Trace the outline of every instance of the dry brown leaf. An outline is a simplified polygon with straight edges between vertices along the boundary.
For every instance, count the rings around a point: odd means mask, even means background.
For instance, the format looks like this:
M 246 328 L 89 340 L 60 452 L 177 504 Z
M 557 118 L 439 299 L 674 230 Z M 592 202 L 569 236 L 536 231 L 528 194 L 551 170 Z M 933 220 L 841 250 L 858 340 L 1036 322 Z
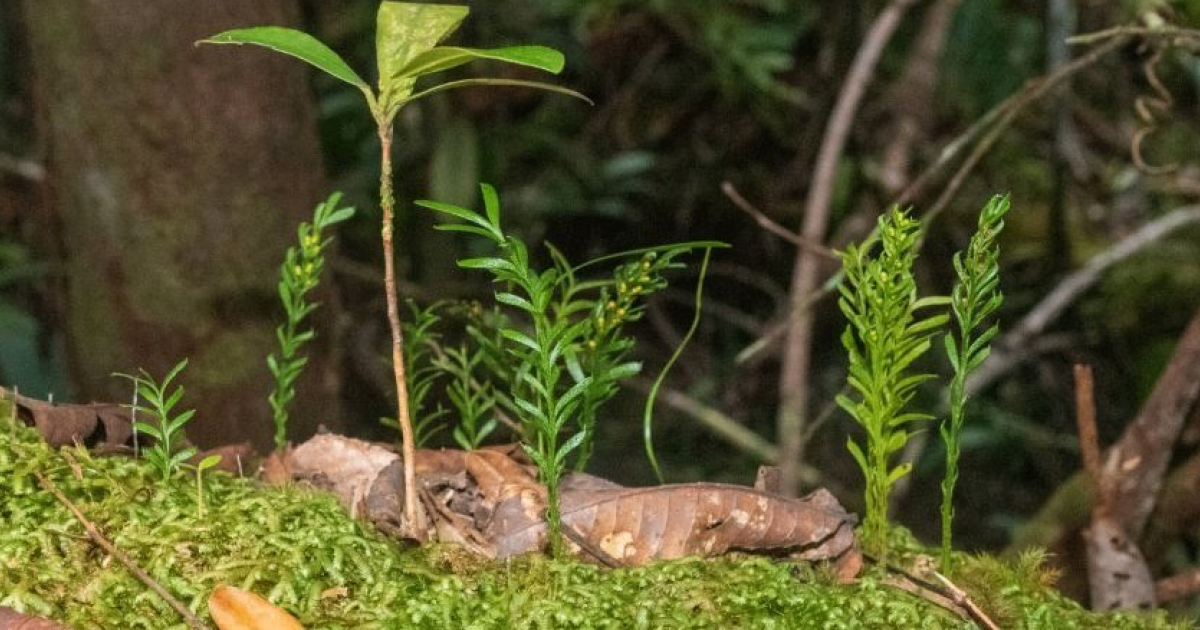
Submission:
M 701 483 L 653 487 L 562 492 L 562 525 L 621 566 L 637 566 L 656 559 L 670 559 L 692 556 L 712 557 L 733 550 L 785 554 L 812 561 L 838 558 L 854 547 L 852 527 L 855 520 L 823 490 L 803 499 L 790 499 L 735 485 Z M 497 516 L 490 529 L 500 557 L 533 551 L 545 546 L 546 528 L 540 517 L 543 506 L 523 492 L 506 498 L 497 509 Z
M 117 447 L 126 445 L 132 439 L 132 427 L 129 411 L 120 405 L 108 403 L 76 404 L 55 404 L 19 395 L 0 387 L 0 396 L 16 402 L 18 416 L 28 425 L 34 426 L 46 442 L 55 447 L 81 443 L 91 446 Z
M 259 595 L 236 587 L 221 585 L 214 589 L 208 600 L 210 615 L 220 630 L 304 630 L 297 619 L 285 611 L 275 606 Z
M 65 626 L 45 618 L 23 614 L 11 608 L 0 606 L 0 630 L 70 630 Z

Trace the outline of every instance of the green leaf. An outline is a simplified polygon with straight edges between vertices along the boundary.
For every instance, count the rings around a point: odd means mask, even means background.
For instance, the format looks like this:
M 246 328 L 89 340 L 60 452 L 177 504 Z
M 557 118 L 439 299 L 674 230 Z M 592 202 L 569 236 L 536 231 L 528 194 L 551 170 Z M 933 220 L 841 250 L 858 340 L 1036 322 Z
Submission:
M 488 222 L 492 226 L 496 233 L 500 235 L 502 241 L 500 213 L 500 204 L 497 192 L 495 188 L 489 184 L 481 182 L 480 186 Z
M 222 460 L 222 456 L 218 454 L 211 454 L 200 461 L 196 467 L 197 471 L 201 472 L 217 465 Z
M 335 77 L 352 85 L 369 94 L 370 87 L 337 53 L 311 35 L 294 29 L 274 26 L 259 27 L 229 30 L 199 41 L 197 44 L 250 44 L 266 47 L 302 60 Z
M 482 86 L 502 86 L 530 88 L 553 92 L 573 97 L 583 101 L 591 105 L 595 105 L 592 100 L 579 92 L 563 87 L 542 82 L 512 79 L 488 78 L 470 78 L 439 84 L 406 97 L 400 104 L 405 104 L 447 90 L 465 87 Z
M 382 113 L 389 121 L 401 105 L 409 99 L 415 81 L 413 77 L 403 76 L 400 71 L 419 55 L 428 51 L 456 29 L 469 12 L 469 8 L 465 6 L 400 2 L 385 0 L 380 6 L 377 15 L 376 48 L 379 77 L 379 100 L 383 109 Z
M 528 300 L 510 292 L 497 292 L 494 297 L 497 302 L 521 309 L 531 313 L 536 312 L 533 306 Z
M 413 58 L 397 72 L 397 77 L 415 78 L 454 68 L 479 59 L 486 59 L 527 66 L 555 74 L 560 73 L 565 64 L 564 56 L 558 51 L 544 46 L 515 46 L 490 49 L 481 49 L 454 47 L 436 47 L 421 53 Z

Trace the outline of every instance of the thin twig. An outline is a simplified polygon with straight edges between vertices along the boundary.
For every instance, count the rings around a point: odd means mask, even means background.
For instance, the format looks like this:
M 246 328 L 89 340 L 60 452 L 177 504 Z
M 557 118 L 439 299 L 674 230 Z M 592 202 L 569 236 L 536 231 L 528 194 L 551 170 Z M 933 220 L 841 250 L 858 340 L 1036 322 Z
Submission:
M 1020 364 L 1021 349 L 1027 348 L 1077 299 L 1097 282 L 1107 270 L 1185 226 L 1200 223 L 1200 204 L 1179 208 L 1148 223 L 1107 250 L 1093 257 L 1081 268 L 1067 276 L 1014 326 L 994 341 L 991 355 L 967 383 L 968 394 L 974 395 Z
M 794 261 L 790 293 L 790 308 L 778 389 L 780 401 L 776 424 L 780 450 L 779 464 L 783 472 L 783 495 L 794 495 L 798 490 L 798 469 L 802 462 L 804 446 L 803 439 L 808 413 L 813 320 L 810 310 L 801 306 L 810 302 L 820 283 L 817 253 L 811 248 L 801 247 Z M 875 19 L 857 53 L 835 103 L 819 149 L 812 182 L 805 201 L 805 215 L 800 234 L 808 242 L 823 242 L 827 229 L 837 165 L 862 99 L 873 77 L 878 60 L 907 10 L 914 4 L 914 0 L 892 0 Z
M 731 182 L 725 180 L 721 185 L 721 190 L 734 204 L 738 208 L 753 218 L 760 227 L 799 248 L 810 248 L 823 257 L 833 260 L 837 260 L 837 256 L 832 250 L 818 242 L 810 241 L 801 235 L 795 234 L 772 219 L 744 198 Z
M 41 486 L 55 496 L 58 501 L 68 508 L 84 528 L 90 539 L 112 557 L 116 558 L 131 574 L 161 597 L 168 605 L 181 615 L 188 626 L 194 630 L 207 630 L 209 627 L 198 619 L 185 605 L 171 594 L 128 556 L 113 545 L 70 499 L 66 497 L 50 479 L 38 471 L 33 471 Z
M 999 626 L 993 622 L 987 614 L 972 601 L 965 591 L 964 591 L 939 572 L 933 570 L 932 575 L 940 581 L 948 593 L 952 601 L 966 609 L 969 613 L 973 621 L 987 630 L 999 630 Z
M 1082 34 L 1068 38 L 1067 43 L 1073 45 L 1084 45 L 1115 38 L 1143 37 L 1166 38 L 1173 38 L 1183 40 L 1189 40 L 1200 45 L 1200 31 L 1169 26 L 1147 27 L 1130 26 L 1126 25 L 1089 33 Z
M 1095 500 L 1093 513 L 1098 517 L 1106 515 L 1108 508 L 1108 496 L 1105 490 L 1106 484 L 1101 463 L 1101 450 L 1097 431 L 1093 373 L 1090 365 L 1076 363 L 1074 369 L 1076 416 L 1080 447 L 1084 467 L 1092 485 Z
M 995 123 L 975 146 L 960 166 L 934 203 L 921 219 L 926 227 L 949 205 L 969 175 L 1020 113 L 1031 104 L 1040 99 L 1077 72 L 1088 67 L 1125 43 L 1127 39 L 1115 38 L 1064 65 L 1057 71 L 1029 84 L 1027 88 L 1005 102 L 1008 106 L 999 116 Z
M 1160 606 L 1200 592 L 1200 567 L 1195 567 L 1178 574 L 1158 580 L 1155 584 L 1155 601 Z
M 1072 62 L 1065 65 L 1055 72 L 1028 83 L 1021 91 L 1011 95 L 983 116 L 941 150 L 936 161 L 925 169 L 889 206 L 909 204 L 967 148 L 981 135 L 995 127 L 1004 128 L 1013 117 L 1075 74 L 1090 66 L 1129 40 L 1117 37 Z M 765 334 L 739 353 L 736 360 L 740 364 L 754 360 L 764 353 L 778 348 L 780 339 L 790 332 L 786 322 L 768 329 Z M 838 271 L 819 290 L 799 303 L 791 303 L 787 321 L 794 321 L 821 299 L 835 291 L 842 276 Z M 955 175 L 957 183 L 952 182 L 950 194 L 943 193 L 944 200 L 938 204 L 944 209 L 965 178 L 999 136 L 992 134 L 983 151 L 974 151 Z

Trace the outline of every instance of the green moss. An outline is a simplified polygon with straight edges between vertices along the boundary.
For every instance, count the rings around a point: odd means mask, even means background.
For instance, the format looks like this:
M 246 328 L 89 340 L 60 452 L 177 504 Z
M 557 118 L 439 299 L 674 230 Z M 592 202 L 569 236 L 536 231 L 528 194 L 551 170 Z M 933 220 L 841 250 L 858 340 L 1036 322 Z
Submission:
M 151 469 L 125 458 L 97 458 L 79 449 L 66 449 L 83 476 L 77 479 L 66 456 L 47 448 L 31 430 L 13 428 L 0 414 L 0 581 L 0 604 L 62 620 L 77 628 L 183 628 L 182 622 L 155 595 L 87 541 L 78 522 L 37 483 L 32 471 L 45 473 L 122 549 L 199 615 L 205 615 L 207 593 L 220 582 L 252 589 L 296 614 L 309 628 L 967 628 L 971 625 L 920 599 L 883 585 L 871 575 L 850 586 L 836 585 L 818 570 L 759 558 L 673 561 L 636 569 L 612 570 L 571 562 L 528 556 L 505 562 L 481 561 L 454 547 L 403 548 L 348 518 L 330 497 L 300 488 L 264 489 L 248 481 L 217 474 L 206 479 L 206 519 L 197 519 L 194 481 L 182 478 L 167 485 L 155 483 Z M 1035 557 L 1009 563 L 982 557 L 961 559 L 957 579 L 1008 628 L 1172 628 L 1164 617 L 1097 616 L 1062 598 L 1049 587 Z

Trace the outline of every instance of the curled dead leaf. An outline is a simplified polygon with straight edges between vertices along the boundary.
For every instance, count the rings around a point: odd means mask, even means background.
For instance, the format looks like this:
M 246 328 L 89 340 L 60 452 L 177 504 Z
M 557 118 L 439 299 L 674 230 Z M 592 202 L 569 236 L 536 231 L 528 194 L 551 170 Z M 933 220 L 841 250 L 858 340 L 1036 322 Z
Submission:
M 0 606 L 0 630 L 68 630 L 66 626 L 45 618 L 23 614 L 11 608 Z
M 265 598 L 251 592 L 233 586 L 219 585 L 210 595 L 208 603 L 211 617 L 220 630 L 303 630 L 303 626 L 292 615 L 268 602 Z

